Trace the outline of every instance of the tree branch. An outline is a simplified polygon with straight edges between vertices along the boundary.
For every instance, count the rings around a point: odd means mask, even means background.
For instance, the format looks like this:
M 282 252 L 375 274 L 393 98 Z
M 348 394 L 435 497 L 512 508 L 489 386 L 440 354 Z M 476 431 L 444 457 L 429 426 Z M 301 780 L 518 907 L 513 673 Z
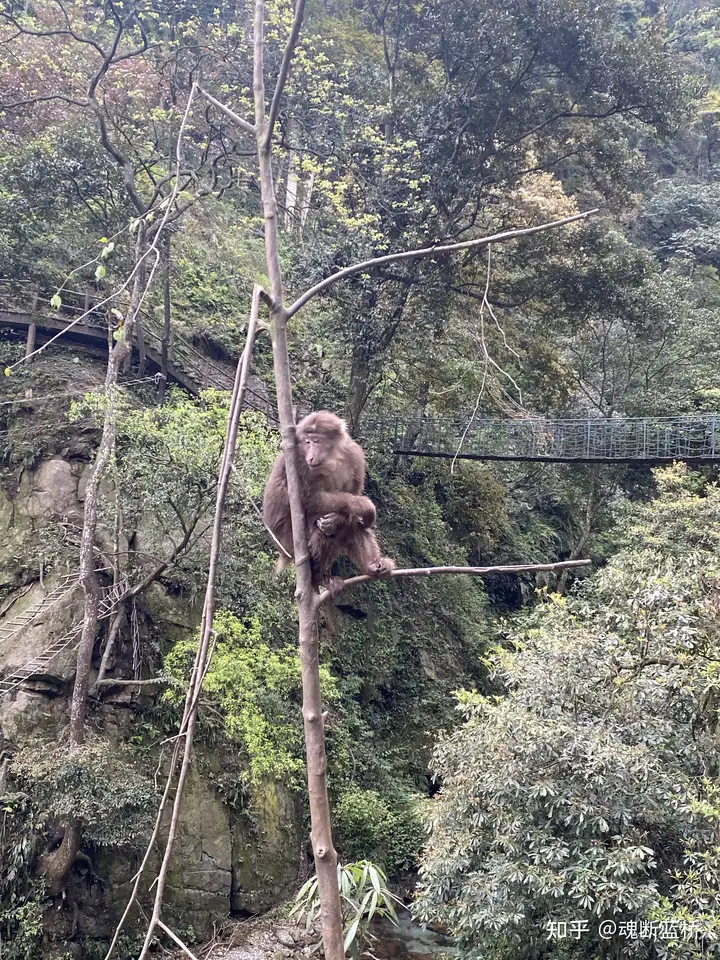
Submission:
M 63 29 L 33 30 L 23 25 L 10 13 L 6 11 L 2 11 L 0 15 L 5 21 L 13 25 L 18 31 L 19 35 L 23 35 L 40 38 L 48 38 L 60 36 L 69 36 L 74 40 L 79 43 L 91 46 L 104 58 L 106 53 L 99 44 L 93 40 L 77 33 L 71 28 Z M 66 12 L 59 3 L 66 20 L 69 23 Z
M 448 574 L 463 574 L 477 576 L 492 574 L 553 571 L 570 568 L 585 567 L 591 564 L 591 560 L 574 560 L 554 563 L 540 564 L 505 565 L 480 567 L 446 566 L 423 568 L 407 568 L 394 570 L 389 574 L 389 578 L 417 576 L 426 576 Z M 378 579 L 365 575 L 360 575 L 343 581 L 345 588 Z M 331 596 L 330 591 L 324 590 L 318 595 L 317 602 L 318 607 L 328 600 Z
M 282 64 L 277 79 L 266 127 L 264 146 L 267 150 L 271 143 L 275 124 L 280 111 L 280 103 L 289 72 L 292 59 L 302 25 L 306 0 L 296 0 L 295 15 L 290 35 L 284 52 Z
M 197 960 L 197 958 L 182 940 L 168 927 L 161 921 L 158 921 L 158 927 L 164 931 L 165 933 L 181 950 L 184 953 L 193 960 Z
M 49 94 L 47 95 L 40 95 L 8 103 L 4 102 L 0 102 L 0 109 L 12 111 L 24 106 L 34 105 L 41 102 L 54 102 L 59 101 L 71 106 L 86 108 L 90 105 L 90 100 L 81 100 L 62 94 Z
M 96 682 L 98 687 L 107 686 L 154 686 L 168 684 L 173 682 L 172 678 L 164 677 L 158 677 L 147 679 L 131 679 L 105 678 Z
M 234 123 L 246 132 L 255 136 L 255 126 L 244 119 L 207 92 L 202 87 L 198 87 L 198 92 L 202 96 L 213 106 Z
M 445 245 L 438 245 L 402 252 L 368 260 L 352 265 L 339 271 L 318 283 L 303 294 L 287 309 L 288 317 L 292 317 L 315 296 L 336 282 L 358 273 L 366 272 L 388 263 L 438 255 L 463 249 L 471 249 L 494 243 L 502 242 L 519 237 L 530 235 L 582 220 L 598 212 L 599 208 L 594 208 L 582 213 L 532 227 L 510 230 L 471 240 Z

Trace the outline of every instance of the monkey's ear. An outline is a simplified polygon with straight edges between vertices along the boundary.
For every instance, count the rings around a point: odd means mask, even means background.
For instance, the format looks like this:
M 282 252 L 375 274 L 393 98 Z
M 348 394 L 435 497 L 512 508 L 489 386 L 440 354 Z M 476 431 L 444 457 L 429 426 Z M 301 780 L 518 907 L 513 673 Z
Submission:
M 349 435 L 349 430 L 347 422 L 343 419 L 342 418 L 338 418 L 340 426 L 343 432 Z

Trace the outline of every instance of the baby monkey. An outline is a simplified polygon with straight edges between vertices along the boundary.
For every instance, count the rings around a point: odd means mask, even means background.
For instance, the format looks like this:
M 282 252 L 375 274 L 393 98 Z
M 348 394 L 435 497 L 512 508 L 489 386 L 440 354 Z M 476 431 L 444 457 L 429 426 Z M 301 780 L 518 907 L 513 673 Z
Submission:
M 396 566 L 394 560 L 383 556 L 372 528 L 376 518 L 375 505 L 362 492 L 365 482 L 365 457 L 362 449 L 349 435 L 344 421 L 328 411 L 319 411 L 306 416 L 296 427 L 296 462 L 302 503 L 305 516 L 313 585 L 328 588 L 333 597 L 342 590 L 342 580 L 330 575 L 332 564 L 338 556 L 345 554 L 359 566 L 362 573 L 375 578 L 387 577 Z M 293 543 L 284 454 L 280 453 L 274 465 L 264 491 L 263 516 L 265 524 L 289 555 L 293 557 Z M 280 554 L 277 570 L 281 570 L 291 562 L 286 555 Z

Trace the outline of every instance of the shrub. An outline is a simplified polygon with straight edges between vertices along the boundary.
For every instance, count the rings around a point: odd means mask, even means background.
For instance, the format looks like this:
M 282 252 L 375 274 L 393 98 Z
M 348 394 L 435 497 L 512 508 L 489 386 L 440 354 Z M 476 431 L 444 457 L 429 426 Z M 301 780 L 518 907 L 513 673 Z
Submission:
M 412 869 L 416 866 L 424 839 L 424 831 L 418 809 L 418 802 L 407 799 L 393 805 L 375 791 L 354 787 L 344 793 L 335 810 L 335 823 L 339 845 L 345 858 L 352 860 L 368 859 L 380 864 L 391 874 Z

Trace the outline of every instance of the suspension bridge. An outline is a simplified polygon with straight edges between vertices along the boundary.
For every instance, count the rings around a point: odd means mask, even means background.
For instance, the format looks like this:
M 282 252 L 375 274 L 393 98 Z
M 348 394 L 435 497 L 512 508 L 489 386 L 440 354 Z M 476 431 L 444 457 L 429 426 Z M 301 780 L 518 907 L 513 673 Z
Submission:
M 625 417 L 532 418 L 508 420 L 470 417 L 447 419 L 408 418 L 366 420 L 361 434 L 399 455 L 477 460 L 595 463 L 632 463 L 653 464 L 678 460 L 706 463 L 720 461 L 720 440 L 717 414 L 689 416 L 629 418 Z M 113 325 L 107 309 L 99 307 L 97 292 L 63 290 L 60 310 L 53 309 L 51 301 L 28 283 L 0 280 L 0 326 L 26 333 L 28 349 L 66 331 L 60 342 L 78 346 L 89 352 L 106 356 Z M 133 358 L 142 370 L 156 371 L 195 395 L 209 387 L 231 391 L 234 379 L 233 367 L 211 360 L 175 329 L 166 339 L 161 322 L 144 310 L 140 315 L 133 347 Z M 245 405 L 266 415 L 271 428 L 278 425 L 277 413 L 260 381 L 247 387 Z
M 630 418 L 624 417 L 560 419 L 533 418 L 506 420 L 484 418 L 371 420 L 364 424 L 363 434 L 399 455 L 491 461 L 517 461 L 575 463 L 621 463 L 656 464 L 678 460 L 699 463 L 720 461 L 720 416 L 712 413 L 692 416 Z

